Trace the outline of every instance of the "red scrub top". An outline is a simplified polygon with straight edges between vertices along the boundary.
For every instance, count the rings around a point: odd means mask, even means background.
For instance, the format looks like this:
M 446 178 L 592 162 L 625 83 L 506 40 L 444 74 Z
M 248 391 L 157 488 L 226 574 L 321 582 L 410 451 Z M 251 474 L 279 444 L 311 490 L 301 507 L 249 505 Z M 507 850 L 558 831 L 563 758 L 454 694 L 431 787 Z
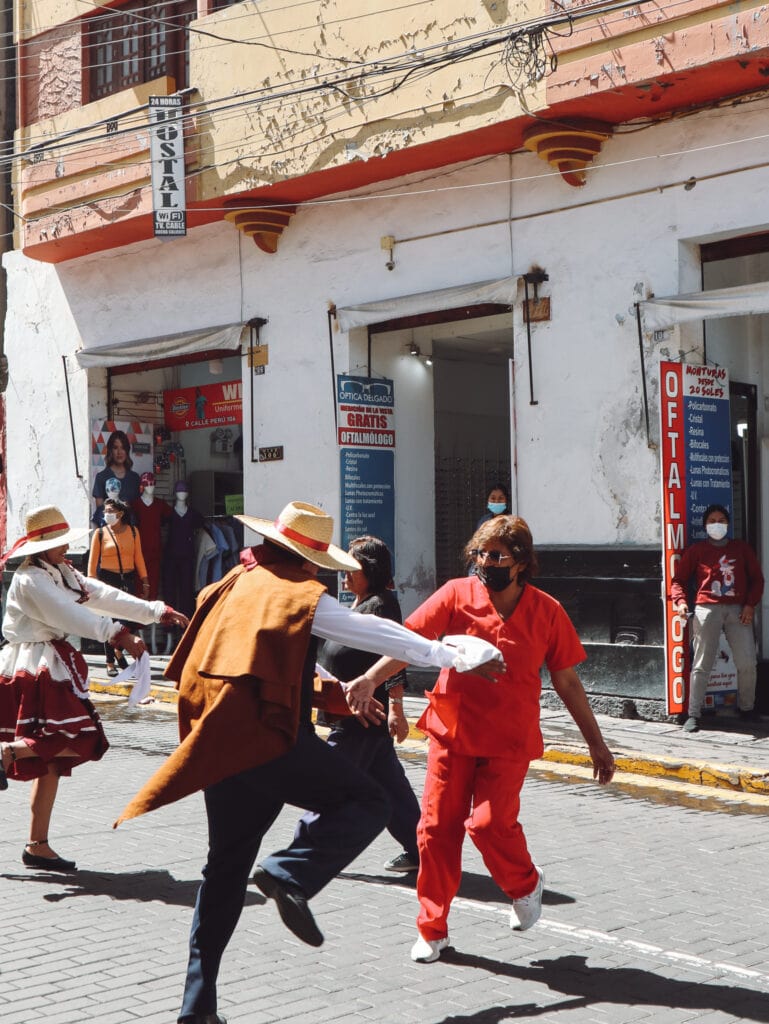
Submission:
M 407 627 L 430 639 L 438 639 L 447 634 L 467 634 L 481 637 L 495 645 L 503 655 L 508 670 L 494 683 L 471 673 L 459 673 L 452 669 L 443 669 L 433 691 L 428 694 L 429 704 L 419 724 L 423 731 L 461 754 L 478 757 L 508 757 L 519 760 L 532 760 L 542 755 L 543 743 L 539 725 L 540 670 L 544 663 L 551 672 L 575 666 L 585 660 L 586 655 L 572 624 L 560 602 L 527 583 L 511 616 L 504 621 L 490 602 L 487 589 L 475 575 L 449 581 L 410 615 L 406 622 Z

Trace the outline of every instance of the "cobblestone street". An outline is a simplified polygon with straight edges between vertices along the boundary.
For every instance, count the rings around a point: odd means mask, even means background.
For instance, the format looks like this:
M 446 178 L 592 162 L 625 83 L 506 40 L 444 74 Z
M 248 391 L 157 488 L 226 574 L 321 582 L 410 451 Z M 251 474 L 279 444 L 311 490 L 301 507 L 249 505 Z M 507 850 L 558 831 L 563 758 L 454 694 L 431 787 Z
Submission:
M 389 836 L 382 836 L 312 904 L 327 941 L 319 951 L 298 943 L 254 889 L 226 957 L 220 979 L 220 1011 L 231 1024 L 269 1024 L 273 1021 L 416 1024 L 483 1024 L 530 1019 L 549 1024 L 652 1022 L 769 1022 L 769 904 L 765 883 L 769 828 L 769 804 L 766 797 L 633 783 L 626 776 L 604 791 L 573 770 L 537 767 L 524 788 L 522 817 L 534 856 L 547 875 L 543 921 L 525 935 L 509 931 L 506 900 L 490 879 L 469 840 L 465 846 L 465 877 L 451 917 L 452 949 L 435 965 L 410 963 L 416 905 L 411 882 L 382 872 L 382 863 L 395 852 Z M 1 796 L 4 824 L 0 840 L 2 903 L 0 991 L 1 1024 L 130 1024 L 173 1024 L 180 1004 L 189 922 L 206 845 L 202 798 L 194 797 L 113 831 L 110 826 L 129 797 L 175 745 L 175 715 L 163 704 L 133 711 L 117 702 L 102 704 L 112 748 L 101 763 L 83 767 L 62 784 L 51 837 L 58 851 L 77 860 L 81 870 L 71 878 L 26 870 L 19 861 L 27 826 L 28 788 L 15 783 Z M 283 842 L 292 830 L 298 812 L 288 808 L 265 841 L 264 852 Z M 424 773 L 424 747 L 406 752 L 411 781 L 420 791 Z

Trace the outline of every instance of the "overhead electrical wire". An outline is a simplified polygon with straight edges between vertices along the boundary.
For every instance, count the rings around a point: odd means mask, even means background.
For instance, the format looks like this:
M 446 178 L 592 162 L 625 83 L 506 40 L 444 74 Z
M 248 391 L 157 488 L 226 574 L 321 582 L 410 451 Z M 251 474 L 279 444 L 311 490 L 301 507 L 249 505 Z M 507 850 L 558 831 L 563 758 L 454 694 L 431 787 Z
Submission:
M 220 108 L 212 106 L 213 101 L 192 105 L 192 111 L 197 107 L 208 116 L 218 116 L 220 125 L 226 116 L 240 116 L 255 104 L 261 104 L 263 108 L 268 109 L 268 104 L 278 104 L 288 97 L 297 98 L 300 94 L 322 90 L 331 91 L 342 94 L 345 101 L 353 101 L 357 104 L 371 102 L 400 88 L 411 78 L 432 73 L 433 66 L 440 68 L 449 66 L 462 60 L 472 59 L 495 45 L 501 46 L 510 33 L 511 28 L 507 27 L 496 39 L 488 40 L 491 30 L 469 37 L 463 37 L 461 41 L 484 38 L 485 45 L 457 53 L 446 54 L 446 42 L 429 47 L 419 47 L 417 52 L 422 58 L 429 49 L 437 49 L 441 52 L 432 60 L 422 61 L 414 66 L 413 61 L 415 54 L 411 50 L 397 56 L 397 60 L 403 62 L 412 61 L 412 66 L 406 70 L 402 65 L 383 66 L 388 62 L 380 60 L 369 62 L 372 69 L 369 73 L 371 77 L 402 74 L 399 81 L 394 80 L 382 90 L 352 97 L 345 94 L 338 81 L 329 81 L 329 72 L 324 73 L 322 82 L 298 89 L 277 93 L 273 90 L 255 90 L 266 94 L 249 100 L 237 99 L 234 103 L 228 102 Z M 605 2 L 578 9 L 582 17 L 597 17 L 596 9 L 616 11 L 640 5 L 636 2 Z M 48 137 L 45 143 L 58 151 L 66 145 L 76 145 L 80 148 L 83 143 L 92 141 L 102 147 L 105 141 L 116 137 L 112 134 L 90 139 L 74 140 L 70 143 L 63 143 Z M 281 150 L 271 150 L 269 157 L 278 156 L 334 136 L 335 132 L 327 132 L 324 136 L 316 137 Z M 224 166 L 259 158 L 256 154 L 241 153 L 230 160 L 222 161 L 215 166 Z M 274 144 L 275 140 L 268 135 L 252 133 L 245 141 L 250 148 L 262 139 Z M 340 107 L 322 112 L 324 125 L 332 118 L 346 112 Z M 353 65 L 344 71 L 354 71 L 352 78 L 359 87 L 361 81 L 360 70 L 363 65 Z M 320 124 L 310 124 L 302 127 L 302 134 L 316 132 Z M 367 126 L 369 121 L 346 130 L 346 134 Z M 299 133 L 295 132 L 280 139 L 281 143 L 287 138 L 295 139 Z M 192 174 L 204 173 L 214 168 L 206 167 Z M 124 131 L 135 132 L 137 126 L 131 126 Z M 80 127 L 77 134 L 90 129 Z M 26 154 L 15 154 L 16 159 Z M 243 149 L 242 143 L 237 143 L 238 148 Z M 98 171 L 106 166 L 100 163 Z M 318 55 L 311 55 L 317 59 L 323 59 Z M 127 194 L 131 194 L 137 190 L 131 189 Z M 404 116 L 401 112 L 393 116 Z M 515 26 L 515 31 L 519 30 L 520 26 Z M 493 89 L 500 88 L 498 83 Z M 348 78 L 341 85 L 347 84 Z

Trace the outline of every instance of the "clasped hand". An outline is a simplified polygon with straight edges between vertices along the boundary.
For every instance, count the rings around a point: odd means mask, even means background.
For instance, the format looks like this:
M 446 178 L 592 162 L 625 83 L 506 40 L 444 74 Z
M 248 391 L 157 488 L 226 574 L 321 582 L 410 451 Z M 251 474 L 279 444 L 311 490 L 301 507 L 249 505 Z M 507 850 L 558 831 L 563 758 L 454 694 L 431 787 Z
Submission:
M 373 695 L 377 684 L 364 675 L 356 678 L 347 683 L 342 683 L 346 701 L 353 715 L 367 728 L 369 724 L 378 725 L 386 718 L 383 706 Z

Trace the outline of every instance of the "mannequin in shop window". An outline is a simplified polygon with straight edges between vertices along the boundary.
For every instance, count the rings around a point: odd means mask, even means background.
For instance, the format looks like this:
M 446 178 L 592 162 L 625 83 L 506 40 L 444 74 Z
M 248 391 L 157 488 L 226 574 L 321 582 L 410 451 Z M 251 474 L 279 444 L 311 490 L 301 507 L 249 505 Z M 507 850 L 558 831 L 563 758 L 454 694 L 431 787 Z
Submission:
M 149 588 L 150 600 L 157 600 L 159 591 L 162 555 L 162 527 L 169 519 L 173 512 L 171 505 L 164 500 L 155 497 L 155 475 L 150 472 L 144 472 L 140 479 L 140 497 L 131 504 L 131 509 L 140 537 L 146 565 Z M 150 627 L 152 637 L 151 646 L 153 652 L 157 652 L 156 631 L 156 623 Z
M 164 599 L 180 610 L 189 609 L 190 616 L 194 611 L 195 533 L 205 525 L 203 516 L 188 504 L 189 488 L 186 481 L 178 481 L 175 486 L 175 501 L 173 509 L 168 519 L 168 534 L 163 562 L 163 587 Z M 175 597 L 177 603 L 171 602 L 171 594 Z

